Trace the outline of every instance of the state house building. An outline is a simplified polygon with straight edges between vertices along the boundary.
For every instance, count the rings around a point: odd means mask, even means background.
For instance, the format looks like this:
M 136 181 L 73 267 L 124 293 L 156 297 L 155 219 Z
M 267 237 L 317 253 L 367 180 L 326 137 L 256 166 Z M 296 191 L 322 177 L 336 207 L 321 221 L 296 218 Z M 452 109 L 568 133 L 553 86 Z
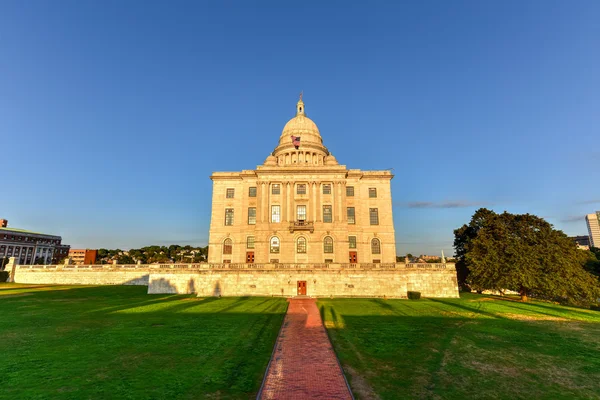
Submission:
M 244 170 L 240 172 L 215 172 L 211 177 L 213 184 L 212 210 L 209 240 L 209 263 L 297 263 L 301 264 L 346 263 L 396 263 L 396 255 L 390 182 L 393 176 L 389 171 L 363 171 L 342 166 L 324 145 L 317 125 L 307 117 L 301 95 L 296 107 L 296 114 L 284 127 L 276 148 L 256 170 Z

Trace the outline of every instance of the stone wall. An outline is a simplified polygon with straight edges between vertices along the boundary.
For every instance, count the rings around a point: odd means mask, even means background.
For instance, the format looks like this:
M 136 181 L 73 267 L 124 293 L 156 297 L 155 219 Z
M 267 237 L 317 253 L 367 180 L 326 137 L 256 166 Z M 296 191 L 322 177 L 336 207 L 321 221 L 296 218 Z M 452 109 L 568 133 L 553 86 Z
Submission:
M 200 296 L 297 296 L 298 281 L 306 281 L 306 295 L 316 297 L 378 297 L 405 298 L 407 291 L 420 291 L 424 297 L 458 297 L 458 288 L 454 264 L 316 264 L 312 265 L 296 264 L 183 264 L 111 266 L 81 266 L 65 265 L 43 266 L 17 266 L 9 263 L 8 269 L 11 273 L 11 280 L 18 283 L 84 285 L 148 285 L 148 293 L 196 293 Z
M 248 270 L 226 271 L 186 271 L 182 270 L 164 271 L 150 274 L 148 293 L 196 293 L 201 296 L 296 296 L 298 281 L 306 281 L 307 296 L 320 297 L 375 297 L 406 298 L 408 290 L 420 291 L 424 297 L 458 297 L 458 289 L 455 270 L 453 268 L 440 270 L 402 269 L 361 270 L 333 269 Z
M 62 268 L 62 266 L 30 266 L 16 266 L 12 281 L 17 283 L 38 284 L 77 285 L 137 285 L 148 286 L 149 270 L 145 269 L 102 268 L 80 268 L 76 267 Z

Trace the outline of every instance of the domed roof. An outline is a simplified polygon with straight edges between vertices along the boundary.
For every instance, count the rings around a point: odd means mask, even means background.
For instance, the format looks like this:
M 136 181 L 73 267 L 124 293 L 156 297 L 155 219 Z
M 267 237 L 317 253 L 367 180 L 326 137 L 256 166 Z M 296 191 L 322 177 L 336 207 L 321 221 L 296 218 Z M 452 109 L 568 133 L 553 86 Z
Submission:
M 306 116 L 302 99 L 300 99 L 297 104 L 297 111 L 296 116 L 289 120 L 284 127 L 280 139 L 280 145 L 290 143 L 290 136 L 300 137 L 301 143 L 306 144 L 310 143 L 315 144 L 322 145 L 322 139 L 318 127 L 311 119 Z

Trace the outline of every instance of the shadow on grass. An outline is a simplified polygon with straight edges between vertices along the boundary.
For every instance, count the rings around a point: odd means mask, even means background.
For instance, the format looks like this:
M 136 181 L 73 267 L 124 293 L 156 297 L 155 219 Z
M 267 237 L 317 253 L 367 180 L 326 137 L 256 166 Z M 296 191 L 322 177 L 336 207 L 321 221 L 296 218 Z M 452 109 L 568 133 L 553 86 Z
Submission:
M 373 300 L 347 302 L 336 300 L 319 302 L 320 309 L 335 349 L 347 373 L 360 377 L 383 399 L 408 398 L 474 398 L 496 398 L 503 399 L 522 398 L 525 392 L 532 398 L 595 398 L 600 391 L 600 347 L 591 343 L 600 332 L 600 318 L 593 322 L 583 322 L 574 318 L 566 322 L 546 321 L 531 321 L 508 318 L 501 313 L 512 311 L 483 309 L 487 304 L 483 306 L 458 300 L 428 299 L 414 302 L 405 300 L 381 301 L 380 309 L 373 309 Z M 388 315 L 395 311 L 417 311 L 417 315 Z M 354 391 L 360 392 L 365 386 L 351 379 Z M 529 309 L 523 304 L 528 314 L 536 313 L 535 306 Z M 572 322 L 577 329 L 568 329 L 568 322 Z M 461 314 L 443 314 L 457 310 Z M 338 320 L 343 320 L 343 324 L 331 323 Z
M 0 335 L 3 339 L 1 373 L 4 379 L 0 398 L 106 398 L 107 394 L 116 398 L 196 398 L 200 395 L 217 398 L 253 398 L 258 390 L 286 309 L 286 300 L 278 298 L 197 298 L 190 295 L 169 295 L 147 296 L 143 288 L 114 286 L 94 287 L 89 286 L 53 291 L 36 291 L 33 287 L 28 297 L 0 299 L 0 310 L 11 310 L 1 316 Z

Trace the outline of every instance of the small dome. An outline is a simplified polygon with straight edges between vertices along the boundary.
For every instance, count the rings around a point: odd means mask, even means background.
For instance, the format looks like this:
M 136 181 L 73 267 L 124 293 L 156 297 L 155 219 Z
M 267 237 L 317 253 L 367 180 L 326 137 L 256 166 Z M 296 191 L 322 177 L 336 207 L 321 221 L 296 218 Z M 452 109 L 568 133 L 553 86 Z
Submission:
M 269 155 L 266 159 L 264 163 L 265 166 L 276 166 L 277 164 L 277 159 L 275 156 L 271 155 Z
M 331 154 L 327 156 L 326 155 L 325 161 L 325 165 L 337 165 L 339 164 L 336 158 Z

